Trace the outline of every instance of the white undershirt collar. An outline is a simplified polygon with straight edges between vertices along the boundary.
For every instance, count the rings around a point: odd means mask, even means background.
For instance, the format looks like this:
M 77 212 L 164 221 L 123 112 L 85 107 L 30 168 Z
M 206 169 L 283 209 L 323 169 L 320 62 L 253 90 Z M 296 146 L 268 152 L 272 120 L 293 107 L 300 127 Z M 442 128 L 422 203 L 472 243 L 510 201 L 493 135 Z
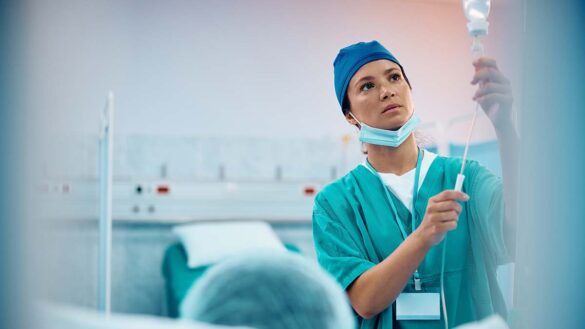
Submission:
M 413 169 L 407 172 L 402 175 L 398 175 L 390 173 L 379 173 L 381 178 L 390 190 L 404 205 L 412 214 L 412 200 L 415 169 L 414 167 Z M 420 174 L 418 187 L 419 191 L 432 163 L 437 156 L 437 154 L 421 148 L 423 152 L 423 158 L 421 164 Z M 367 168 L 365 162 L 361 164 Z

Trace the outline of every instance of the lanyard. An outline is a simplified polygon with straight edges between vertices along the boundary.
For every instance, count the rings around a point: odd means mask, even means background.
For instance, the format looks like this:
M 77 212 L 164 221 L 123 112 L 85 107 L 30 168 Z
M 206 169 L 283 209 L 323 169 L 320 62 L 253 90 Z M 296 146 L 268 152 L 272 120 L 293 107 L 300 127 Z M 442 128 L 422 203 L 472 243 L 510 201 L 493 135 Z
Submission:
M 366 167 L 373 173 L 378 177 L 384 188 L 385 193 L 388 200 L 390 204 L 396 222 L 405 241 L 408 235 L 400 219 L 399 218 L 397 210 L 393 200 L 390 194 L 389 188 L 386 185 L 380 175 L 371 165 L 366 158 Z M 416 217 L 415 204 L 418 194 L 418 189 L 420 172 L 422 160 L 422 151 L 418 148 L 418 153 L 414 181 L 413 196 L 412 200 L 411 233 L 415 230 Z M 420 291 L 422 286 L 419 273 L 417 268 L 414 273 L 415 290 Z

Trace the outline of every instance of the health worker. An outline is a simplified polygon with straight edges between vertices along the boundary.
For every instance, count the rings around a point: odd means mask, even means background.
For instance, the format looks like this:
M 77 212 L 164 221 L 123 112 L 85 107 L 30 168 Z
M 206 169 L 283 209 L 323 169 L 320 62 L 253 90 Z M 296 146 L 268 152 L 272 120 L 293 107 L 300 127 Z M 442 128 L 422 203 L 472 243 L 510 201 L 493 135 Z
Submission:
M 321 266 L 333 275 L 348 295 L 360 329 L 371 328 L 444 328 L 441 297 L 445 299 L 449 327 L 480 319 L 495 313 L 506 317 L 506 304 L 496 280 L 496 267 L 512 260 L 514 221 L 505 205 L 513 203 L 510 182 L 504 194 L 503 180 L 475 161 L 466 162 L 462 191 L 453 190 L 462 163 L 461 159 L 440 156 L 418 146 L 414 132 L 420 121 L 413 102 L 411 85 L 400 62 L 377 41 L 356 43 L 340 50 L 334 62 L 335 92 L 343 114 L 348 123 L 359 128 L 359 137 L 367 149 L 367 159 L 341 178 L 329 184 L 316 196 L 313 214 L 313 234 L 318 260 Z M 482 57 L 472 63 L 475 68 L 472 84 L 479 85 L 473 100 L 478 101 L 494 126 L 499 140 L 503 174 L 507 183 L 513 176 L 518 138 L 512 122 L 512 95 L 509 81 L 499 71 L 493 59 Z M 441 274 L 444 266 L 444 289 L 441 296 Z M 442 260 L 443 247 L 446 252 L 444 265 Z

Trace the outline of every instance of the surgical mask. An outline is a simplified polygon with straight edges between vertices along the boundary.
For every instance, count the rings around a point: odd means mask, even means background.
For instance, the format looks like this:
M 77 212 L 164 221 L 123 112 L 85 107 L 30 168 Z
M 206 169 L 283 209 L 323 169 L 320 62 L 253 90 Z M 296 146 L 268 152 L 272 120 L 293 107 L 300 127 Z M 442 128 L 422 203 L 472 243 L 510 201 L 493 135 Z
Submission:
M 349 114 L 360 124 L 360 131 L 359 138 L 361 142 L 369 144 L 381 145 L 382 146 L 397 147 L 401 145 L 420 123 L 420 119 L 414 112 L 408 121 L 401 127 L 397 130 L 390 130 L 371 127 L 361 122 L 350 112 Z

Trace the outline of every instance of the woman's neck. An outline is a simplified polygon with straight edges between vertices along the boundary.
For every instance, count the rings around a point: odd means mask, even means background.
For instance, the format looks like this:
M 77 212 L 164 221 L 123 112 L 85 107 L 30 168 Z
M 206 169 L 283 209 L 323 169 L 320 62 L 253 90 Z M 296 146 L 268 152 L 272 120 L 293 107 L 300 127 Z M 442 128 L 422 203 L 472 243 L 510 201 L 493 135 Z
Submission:
M 381 173 L 392 173 L 398 175 L 402 175 L 416 167 L 418 155 L 418 148 L 413 134 L 411 134 L 399 147 L 390 147 L 371 144 L 367 144 L 367 158 L 369 162 L 375 170 Z

